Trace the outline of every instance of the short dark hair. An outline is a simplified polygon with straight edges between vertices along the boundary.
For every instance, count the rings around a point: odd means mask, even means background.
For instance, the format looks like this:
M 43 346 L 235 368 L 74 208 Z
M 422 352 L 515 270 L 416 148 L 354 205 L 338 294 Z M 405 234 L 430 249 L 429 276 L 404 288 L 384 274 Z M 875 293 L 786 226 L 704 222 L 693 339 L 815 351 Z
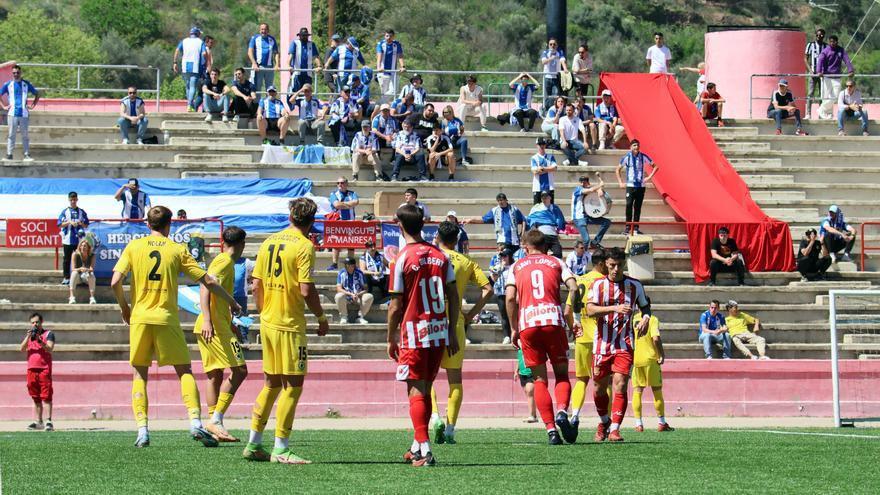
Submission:
M 244 73 L 245 71 L 244 67 L 239 67 L 235 69 L 234 72 L 240 72 Z
M 416 189 L 414 188 L 408 188 L 405 190 L 405 194 L 408 193 L 417 197 L 418 197 L 418 193 Z
M 818 28 L 817 30 L 816 28 L 816 33 L 822 32 L 821 33 L 824 35 L 826 31 L 822 28 Z
M 460 228 L 452 222 L 448 221 L 442 221 L 438 227 L 438 233 L 437 235 L 440 241 L 445 245 L 454 245 L 458 240 Z
M 347 265 L 356 265 L 357 263 L 357 261 L 352 257 L 348 257 L 344 259 L 344 264 Z
M 137 178 L 129 178 L 127 182 L 129 183 L 134 182 L 135 185 L 139 185 L 139 182 Z
M 177 217 L 180 217 L 187 216 L 187 212 L 183 209 L 179 209 L 177 212 Z
M 43 316 L 38 312 L 33 312 L 28 319 L 32 319 L 35 317 L 37 317 L 41 323 L 44 321 Z
M 594 266 L 600 263 L 604 263 L 608 256 L 606 251 L 603 247 L 598 247 L 592 252 L 591 259 Z
M 217 73 L 218 75 L 220 74 L 220 70 L 216 67 L 211 69 L 210 73 Z
M 719 228 L 718 233 L 719 235 L 724 234 L 729 234 L 729 230 L 727 227 L 723 226 Z
M 433 110 L 435 108 L 433 104 L 431 103 L 426 103 L 423 108 L 423 110 L 429 108 L 431 108 Z
M 291 200 L 289 203 L 289 219 L 294 226 L 301 228 L 309 227 L 314 221 L 317 210 L 318 209 L 316 203 L 310 199 L 305 197 L 302 197 Z
M 473 75 L 469 75 L 466 80 L 468 82 L 472 82 L 476 83 L 477 81 L 477 80 L 476 76 L 472 74 Z
M 172 213 L 170 209 L 164 206 L 154 206 L 147 212 L 147 222 L 151 230 L 156 231 L 162 230 L 170 224 L 172 217 Z
M 715 305 L 720 307 L 721 304 L 719 300 L 715 299 L 714 299 L 710 301 L 710 304 L 715 304 Z
M 640 141 L 637 139 L 632 139 L 630 142 L 631 147 L 633 144 L 640 145 Z
M 22 70 L 20 65 L 16 64 L 11 67 L 11 70 L 17 70 L 21 71 Z
M 612 247 L 606 251 L 606 260 L 611 259 L 620 262 L 625 261 L 626 257 L 626 253 L 624 249 L 619 247 Z
M 442 127 L 440 123 L 438 122 L 434 122 L 432 126 L 432 130 L 442 130 Z
M 205 42 L 207 43 L 209 41 L 215 40 L 215 38 L 209 35 L 206 35 L 204 39 Z
M 658 31 L 659 32 L 654 32 L 654 36 L 658 36 L 663 37 L 663 33 Z
M 546 239 L 544 234 L 538 230 L 534 228 L 532 228 L 525 233 L 522 237 L 522 242 L 523 244 L 534 248 L 545 253 L 547 249 L 546 243 L 547 245 Z
M 70 191 L 68 195 L 68 198 L 71 199 L 78 197 L 78 195 L 76 191 Z
M 836 35 L 832 35 L 828 37 L 829 41 L 838 41 L 838 37 Z
M 711 82 L 707 84 L 706 88 L 709 89 L 714 89 L 716 86 L 717 85 L 713 82 Z
M 413 205 L 403 204 L 405 205 L 400 206 L 396 212 L 396 216 L 403 231 L 412 236 L 419 235 L 424 225 L 423 213 L 419 208 Z
M 246 234 L 245 230 L 239 227 L 235 226 L 231 226 L 223 230 L 222 239 L 224 244 L 232 246 L 237 246 L 243 243 L 246 238 Z
M 385 30 L 385 33 L 388 34 L 394 35 L 396 34 L 394 29 L 389 28 Z
M 583 241 L 581 240 L 577 240 L 574 245 L 575 249 L 581 246 L 583 246 L 585 245 Z
M 584 48 L 585 50 L 589 50 L 588 44 L 585 42 L 579 45 L 580 48 Z

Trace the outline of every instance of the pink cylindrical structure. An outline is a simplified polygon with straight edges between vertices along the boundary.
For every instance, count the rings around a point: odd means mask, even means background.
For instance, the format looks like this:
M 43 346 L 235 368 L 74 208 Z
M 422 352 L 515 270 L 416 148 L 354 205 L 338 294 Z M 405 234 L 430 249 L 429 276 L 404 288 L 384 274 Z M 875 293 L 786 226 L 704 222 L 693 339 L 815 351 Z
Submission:
M 724 118 L 749 118 L 751 109 L 751 118 L 765 118 L 769 100 L 779 81 L 779 76 L 751 77 L 752 74 L 805 74 L 804 53 L 806 38 L 805 32 L 788 29 L 759 28 L 755 29 L 743 28 L 709 32 L 705 34 L 705 57 L 707 81 L 717 84 L 717 90 L 726 100 L 724 107 Z M 805 107 L 806 77 L 786 77 L 789 82 L 789 89 L 797 99 L 796 105 L 804 112 Z M 750 78 L 752 96 L 757 99 L 750 100 Z
M 303 26 L 311 31 L 312 17 L 311 9 L 312 5 L 312 0 L 281 0 L 280 5 L 280 23 L 279 36 L 281 59 L 281 67 L 288 67 L 288 50 L 291 42 L 296 39 L 296 35 Z M 290 78 L 289 72 L 283 71 L 280 76 L 282 87 L 282 91 L 287 91 Z

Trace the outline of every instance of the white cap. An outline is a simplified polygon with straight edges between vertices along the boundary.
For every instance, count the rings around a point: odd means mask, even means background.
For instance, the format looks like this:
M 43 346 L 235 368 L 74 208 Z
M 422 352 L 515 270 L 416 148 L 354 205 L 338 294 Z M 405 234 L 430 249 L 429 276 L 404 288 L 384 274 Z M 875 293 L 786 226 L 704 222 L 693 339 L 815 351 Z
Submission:
M 601 96 L 612 96 L 612 92 L 608 89 L 606 89 L 601 92 Z
M 446 216 L 452 216 L 457 218 L 457 216 L 456 211 L 452 210 L 451 210 L 447 212 Z

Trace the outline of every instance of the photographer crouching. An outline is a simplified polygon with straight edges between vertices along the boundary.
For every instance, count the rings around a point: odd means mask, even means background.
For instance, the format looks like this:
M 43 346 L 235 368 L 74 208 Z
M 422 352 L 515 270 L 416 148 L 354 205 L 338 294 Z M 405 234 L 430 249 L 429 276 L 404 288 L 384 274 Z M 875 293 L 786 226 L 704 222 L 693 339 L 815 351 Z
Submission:
M 29 430 L 45 429 L 45 431 L 53 431 L 52 414 L 52 398 L 53 394 L 52 377 L 52 352 L 56 343 L 54 333 L 43 328 L 43 318 L 41 314 L 34 312 L 30 318 L 30 326 L 21 345 L 20 350 L 27 353 L 27 389 L 34 402 L 34 415 L 35 421 L 28 425 Z M 42 417 L 45 408 L 47 421 L 44 426 Z

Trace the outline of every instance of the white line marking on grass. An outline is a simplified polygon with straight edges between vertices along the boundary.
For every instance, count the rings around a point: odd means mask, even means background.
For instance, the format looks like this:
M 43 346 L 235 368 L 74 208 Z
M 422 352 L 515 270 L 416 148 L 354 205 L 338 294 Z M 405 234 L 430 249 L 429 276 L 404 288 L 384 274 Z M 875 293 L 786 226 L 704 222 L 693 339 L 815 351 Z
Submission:
M 784 435 L 820 436 L 827 437 L 857 438 L 866 439 L 880 440 L 880 435 L 869 435 L 847 434 L 828 433 L 789 431 L 771 430 L 738 429 L 725 429 L 724 432 L 739 432 L 760 433 L 764 433 Z

